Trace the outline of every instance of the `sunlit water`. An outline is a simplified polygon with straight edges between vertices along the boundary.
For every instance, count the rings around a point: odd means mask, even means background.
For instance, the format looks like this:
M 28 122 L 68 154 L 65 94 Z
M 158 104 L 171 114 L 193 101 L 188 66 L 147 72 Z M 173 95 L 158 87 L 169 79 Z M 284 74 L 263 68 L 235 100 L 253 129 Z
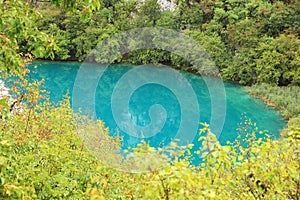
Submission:
M 277 138 L 281 129 L 285 127 L 285 122 L 278 112 L 268 107 L 263 103 L 247 94 L 242 87 L 228 83 L 224 83 L 226 94 L 226 113 L 225 122 L 219 141 L 224 144 L 228 141 L 233 141 L 237 136 L 237 131 L 243 112 L 254 122 L 255 122 L 260 130 L 268 130 L 271 137 Z M 167 145 L 174 138 L 179 126 L 181 118 L 180 105 L 176 98 L 176 95 L 167 88 L 157 84 L 147 84 L 135 90 L 130 99 L 129 108 L 132 122 L 140 126 L 145 126 L 150 123 L 149 113 L 148 112 L 151 105 L 158 104 L 162 105 L 167 112 L 167 119 L 162 129 L 155 135 L 146 139 L 153 146 Z M 30 75 L 30 79 L 44 79 L 44 86 L 50 93 L 50 100 L 54 102 L 62 100 L 63 96 L 68 92 L 71 98 L 75 79 L 80 66 L 80 63 L 48 62 L 35 62 L 29 66 L 31 71 Z M 99 81 L 96 93 L 96 113 L 98 118 L 104 121 L 109 130 L 112 135 L 117 133 L 121 136 L 124 136 L 124 146 L 133 146 L 140 142 L 142 138 L 137 138 L 120 131 L 114 119 L 111 109 L 111 96 L 118 81 L 126 72 L 134 67 L 129 65 L 110 65 L 105 72 Z M 201 77 L 182 72 L 182 74 L 189 82 L 192 86 L 197 96 L 200 108 L 199 122 L 210 122 L 211 112 L 211 102 L 209 93 L 204 81 Z M 197 145 L 197 138 L 196 136 L 194 142 Z M 36 64 L 37 68 L 33 67 Z

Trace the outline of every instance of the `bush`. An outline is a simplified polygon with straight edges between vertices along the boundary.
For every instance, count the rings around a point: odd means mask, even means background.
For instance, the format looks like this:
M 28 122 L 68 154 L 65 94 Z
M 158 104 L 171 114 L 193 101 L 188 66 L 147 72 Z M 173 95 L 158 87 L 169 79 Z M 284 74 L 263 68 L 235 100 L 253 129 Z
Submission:
M 200 149 L 194 149 L 192 144 L 182 148 L 173 142 L 163 149 L 150 147 L 147 143 L 142 143 L 135 148 L 129 149 L 126 159 L 120 162 L 118 155 L 119 142 L 118 138 L 111 138 L 101 121 L 94 122 L 87 118 L 74 116 L 67 99 L 54 107 L 46 101 L 39 103 L 40 96 L 38 91 L 31 85 L 26 97 L 28 104 L 23 105 L 22 113 L 8 116 L 0 121 L 1 134 L 0 139 L 0 198 L 5 199 L 145 199 L 257 199 L 263 198 L 272 199 L 296 199 L 300 197 L 299 184 L 300 147 L 299 138 L 290 135 L 275 141 L 268 138 L 261 138 L 261 133 L 254 123 L 246 118 L 241 124 L 238 139 L 233 143 L 222 146 L 205 123 L 200 131 L 199 141 L 202 145 Z M 98 161 L 109 160 L 130 167 L 125 171 L 118 171 Z M 191 159 L 192 153 L 199 155 L 203 162 L 198 166 L 191 165 Z M 143 171 L 148 173 L 130 173 L 132 171 L 139 172 Z M 299 135 L 299 129 L 292 130 Z

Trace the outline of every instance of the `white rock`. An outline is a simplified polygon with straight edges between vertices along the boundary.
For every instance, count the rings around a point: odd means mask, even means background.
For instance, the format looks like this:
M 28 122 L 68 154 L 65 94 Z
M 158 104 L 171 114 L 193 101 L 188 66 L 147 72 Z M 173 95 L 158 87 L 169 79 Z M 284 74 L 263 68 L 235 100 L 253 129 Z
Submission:
M 0 99 L 7 98 L 8 98 L 8 102 L 9 106 L 12 106 L 13 105 L 15 101 L 18 101 L 15 99 L 10 95 L 9 88 L 7 88 L 2 80 L 0 78 Z M 17 103 L 13 108 L 12 113 L 14 114 L 21 113 L 23 112 L 22 105 L 21 107 L 19 103 Z
M 5 87 L 4 83 L 1 79 L 0 82 L 0 99 L 7 97 L 10 97 L 9 90 L 7 87 Z
M 173 11 L 175 10 L 177 5 L 175 4 L 174 0 L 168 0 L 170 1 L 166 0 L 158 0 L 157 2 L 160 4 L 161 10 L 165 11 L 166 10 Z

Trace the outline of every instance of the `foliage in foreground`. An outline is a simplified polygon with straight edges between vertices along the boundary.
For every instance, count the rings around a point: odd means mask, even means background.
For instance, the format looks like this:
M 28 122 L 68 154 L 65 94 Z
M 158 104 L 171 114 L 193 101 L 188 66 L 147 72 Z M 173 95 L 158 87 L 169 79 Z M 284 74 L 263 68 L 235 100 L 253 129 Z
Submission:
M 0 199 L 88 199 L 90 191 L 92 195 L 97 190 L 100 198 L 102 189 L 91 190 L 94 184 L 91 183 L 92 178 L 97 176 L 115 176 L 110 178 L 117 186 L 114 190 L 110 183 L 110 188 L 111 192 L 116 195 L 124 191 L 122 187 L 123 177 L 117 172 L 111 172 L 107 175 L 104 169 L 99 170 L 99 162 L 91 155 L 82 142 L 77 131 L 93 127 L 104 138 L 111 144 L 115 141 L 109 137 L 101 122 L 90 122 L 83 118 L 75 120 L 68 101 L 61 102 L 57 107 L 51 106 L 47 101 L 43 103 L 36 103 L 40 98 L 39 90 L 33 90 L 24 97 L 31 103 L 19 105 L 18 109 L 14 115 L 2 115 L 0 122 L 1 131 L 0 138 Z M 98 180 L 97 186 L 107 185 L 106 177 L 101 184 Z M 7 107 L 2 101 L 1 109 L 2 114 Z M 113 199 L 118 196 L 110 195 Z
M 162 149 L 156 149 L 144 143 L 130 150 L 128 157 L 131 165 L 134 160 L 135 171 L 147 169 L 148 173 L 132 173 L 116 170 L 100 162 L 96 157 L 102 159 L 108 156 L 107 152 L 101 150 L 106 149 L 112 154 L 111 147 L 118 147 L 118 140 L 110 137 L 102 122 L 95 123 L 85 118 L 79 118 L 74 115 L 67 100 L 63 102 L 57 107 L 52 106 L 46 101 L 42 103 L 37 103 L 41 97 L 38 90 L 31 86 L 29 92 L 24 95 L 29 104 L 18 105 L 23 108 L 13 115 L 8 114 L 2 117 L 0 124 L 1 131 L 0 140 L 0 199 L 127 199 L 259 199 L 263 198 L 274 199 L 300 199 L 300 153 L 299 138 L 294 134 L 275 141 L 265 138 L 264 140 L 256 136 L 261 133 L 256 126 L 247 118 L 241 123 L 240 134 L 235 143 L 221 146 L 207 124 L 203 124 L 198 141 L 202 143 L 201 149 L 193 149 L 192 144 L 185 147 L 178 147 L 175 142 L 170 144 L 167 157 L 161 153 Z M 82 131 L 87 135 L 97 133 L 99 142 L 93 140 L 95 146 L 101 146 L 90 151 L 92 143 L 82 142 Z M 204 160 L 200 166 L 191 165 L 189 158 L 193 150 Z M 149 157 L 162 162 L 163 166 L 156 167 Z M 2 101 L 1 108 L 1 114 L 7 108 Z

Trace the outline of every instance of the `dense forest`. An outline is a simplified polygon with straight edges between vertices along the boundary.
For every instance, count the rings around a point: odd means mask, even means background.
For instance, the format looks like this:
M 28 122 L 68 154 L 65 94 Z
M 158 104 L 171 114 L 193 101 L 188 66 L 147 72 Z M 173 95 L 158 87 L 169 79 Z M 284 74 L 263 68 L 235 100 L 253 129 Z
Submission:
M 52 7 L 46 4 L 41 4 L 38 8 L 43 17 L 37 21 L 38 29 L 52 36 L 56 43 L 58 48 L 54 53 L 54 58 L 60 60 L 74 60 L 83 61 L 96 45 L 116 33 L 136 28 L 147 27 L 161 27 L 179 31 L 191 37 L 202 45 L 215 62 L 222 74 L 223 79 L 237 82 L 244 85 L 251 85 L 257 83 L 269 83 L 275 85 L 300 85 L 300 68 L 299 64 L 300 54 L 300 43 L 299 39 L 300 31 L 300 25 L 299 2 L 295 1 L 226 1 L 222 0 L 212 1 L 207 0 L 201 1 L 176 1 L 177 6 L 174 11 L 162 10 L 156 0 L 148 0 L 143 3 L 138 1 L 115 1 L 102 1 L 100 11 L 90 13 L 87 19 L 81 20 L 82 16 L 75 12 L 70 12 Z M 122 56 L 114 62 L 122 62 L 138 64 L 155 63 L 163 63 L 183 68 L 193 65 L 175 54 L 155 49 L 142 49 Z M 26 52 L 31 48 L 25 44 L 30 41 L 19 41 Z M 114 46 L 116 52 L 121 52 L 120 46 Z
M 175 8 L 163 10 L 157 0 L 138 1 L 134 0 L 85 0 L 81 1 L 71 0 L 32 1 L 14 0 L 0 0 L 0 67 L 1 79 L 5 81 L 8 77 L 18 76 L 16 83 L 10 88 L 13 98 L 1 95 L 0 102 L 0 199 L 7 199 L 251 199 L 300 199 L 300 89 L 300 2 L 296 0 L 271 1 L 267 0 L 174 0 Z M 288 127 L 282 131 L 282 137 L 277 140 L 257 137 L 262 133 L 252 120 L 244 117 L 240 124 L 239 136 L 234 143 L 222 147 L 207 124 L 203 123 L 199 133 L 199 142 L 202 143 L 201 149 L 193 149 L 192 145 L 181 147 L 174 143 L 162 150 L 151 147 L 146 143 L 142 143 L 135 148 L 128 150 L 131 157 L 124 161 L 115 154 L 120 146 L 120 138 L 110 136 L 102 121 L 96 121 L 73 113 L 68 98 L 56 105 L 50 103 L 46 92 L 39 87 L 40 82 L 29 82 L 26 78 L 28 63 L 35 59 L 43 59 L 69 61 L 83 61 L 97 45 L 114 34 L 141 27 L 158 27 L 175 30 L 192 38 L 204 48 L 216 64 L 224 80 L 246 85 L 249 92 L 279 110 L 288 121 Z M 113 62 L 135 64 L 160 63 L 196 73 L 194 65 L 176 54 L 158 49 L 141 49 L 122 55 L 121 45 L 115 42 L 113 48 L 118 58 Z M 133 164 L 139 166 L 137 172 L 144 171 L 148 173 L 129 173 L 125 170 L 121 171 L 99 162 L 99 157 L 111 158 L 115 163 L 126 162 L 129 167 Z M 191 165 L 189 158 L 192 149 L 200 154 L 203 161 L 199 166 Z M 93 144 L 97 157 L 89 151 L 85 144 Z M 89 133 L 84 143 L 82 140 L 81 133 Z M 112 149 L 111 155 L 104 154 L 103 149 Z M 102 63 L 106 60 L 95 60 Z

